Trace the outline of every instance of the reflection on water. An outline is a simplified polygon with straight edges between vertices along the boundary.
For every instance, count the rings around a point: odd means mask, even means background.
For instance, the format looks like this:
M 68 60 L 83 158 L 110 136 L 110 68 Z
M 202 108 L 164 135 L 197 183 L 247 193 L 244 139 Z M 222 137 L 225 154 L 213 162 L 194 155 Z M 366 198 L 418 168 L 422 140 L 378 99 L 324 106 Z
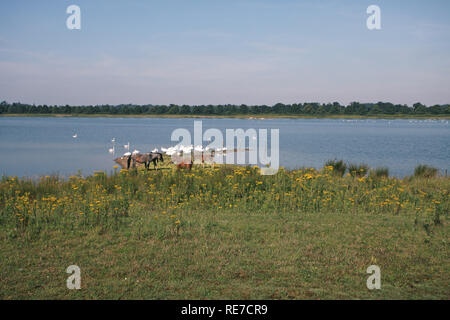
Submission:
M 335 158 L 357 163 L 368 163 L 371 167 L 388 166 L 392 175 L 404 176 L 412 173 L 416 165 L 423 163 L 437 167 L 443 172 L 449 169 L 450 151 L 450 128 L 448 120 L 323 119 L 203 119 L 203 132 L 209 128 L 220 128 L 225 138 L 225 129 L 249 128 L 262 129 L 280 129 L 280 165 L 288 168 L 309 167 L 321 168 L 326 160 Z M 173 130 L 184 127 L 193 133 L 194 119 L 136 118 L 43 118 L 1 117 L 0 122 L 0 173 L 8 175 L 29 176 L 37 176 L 57 173 L 63 175 L 76 174 L 79 170 L 85 175 L 97 170 L 112 170 L 114 164 L 113 159 L 128 151 L 138 150 L 142 152 L 148 152 L 156 148 L 166 147 L 176 145 L 170 139 Z

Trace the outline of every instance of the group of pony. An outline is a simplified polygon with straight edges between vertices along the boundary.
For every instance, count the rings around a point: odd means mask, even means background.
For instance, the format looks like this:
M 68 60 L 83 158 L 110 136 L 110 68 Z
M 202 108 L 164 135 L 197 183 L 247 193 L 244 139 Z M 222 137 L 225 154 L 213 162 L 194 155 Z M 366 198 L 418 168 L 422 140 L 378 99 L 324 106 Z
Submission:
M 136 163 L 143 164 L 148 171 L 152 162 L 156 171 L 158 162 L 164 162 L 163 154 L 159 152 L 150 152 L 148 153 L 134 153 L 127 155 L 127 170 L 131 167 L 135 167 Z M 194 162 L 192 159 L 189 161 L 182 157 L 180 157 L 175 161 L 178 169 L 192 169 L 193 163 Z M 206 161 L 206 158 L 209 159 L 209 157 L 205 157 L 202 152 L 201 157 L 195 161 L 200 161 L 203 166 L 205 162 L 212 163 L 214 162 Z

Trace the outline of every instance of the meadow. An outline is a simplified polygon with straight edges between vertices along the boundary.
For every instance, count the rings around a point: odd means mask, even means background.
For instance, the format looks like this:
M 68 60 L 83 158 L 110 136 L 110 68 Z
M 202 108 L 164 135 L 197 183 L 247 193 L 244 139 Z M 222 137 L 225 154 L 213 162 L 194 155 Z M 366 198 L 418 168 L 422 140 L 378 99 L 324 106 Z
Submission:
M 321 169 L 306 168 L 295 170 L 280 169 L 276 175 L 262 176 L 257 167 L 224 166 L 206 167 L 196 166 L 191 170 L 178 170 L 171 164 L 159 170 L 120 170 L 116 167 L 112 173 L 98 172 L 88 177 L 76 176 L 67 177 L 46 176 L 37 180 L 4 176 L 0 183 L 0 299 L 7 299 L 275 299 L 450 299 L 448 214 L 450 178 L 427 173 L 427 168 L 416 171 L 416 175 L 402 179 L 390 177 L 385 169 L 371 170 L 364 166 L 349 165 L 350 171 L 342 170 L 342 163 L 330 161 Z M 81 268 L 82 290 L 68 290 L 65 284 L 67 267 L 74 264 Z M 373 264 L 381 266 L 382 290 L 368 290 L 366 268 Z

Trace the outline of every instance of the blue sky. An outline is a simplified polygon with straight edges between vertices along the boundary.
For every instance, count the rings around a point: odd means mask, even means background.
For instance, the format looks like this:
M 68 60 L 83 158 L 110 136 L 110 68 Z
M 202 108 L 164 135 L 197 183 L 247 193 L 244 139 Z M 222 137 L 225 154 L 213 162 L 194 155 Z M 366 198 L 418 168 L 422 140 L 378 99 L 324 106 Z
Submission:
M 411 104 L 418 101 L 428 105 L 450 103 L 450 0 L 325 0 L 321 1 L 311 0 L 179 0 L 137 1 L 76 0 L 66 1 L 45 0 L 41 1 L 0 1 L 0 100 L 42 104 L 114 104 L 125 103 L 148 104 L 264 104 L 304 102 L 308 101 L 348 103 L 352 101 L 370 102 L 383 101 Z M 81 7 L 81 30 L 67 30 L 66 25 L 66 9 L 71 3 Z M 371 3 L 381 7 L 381 30 L 370 31 L 366 28 L 367 8 Z

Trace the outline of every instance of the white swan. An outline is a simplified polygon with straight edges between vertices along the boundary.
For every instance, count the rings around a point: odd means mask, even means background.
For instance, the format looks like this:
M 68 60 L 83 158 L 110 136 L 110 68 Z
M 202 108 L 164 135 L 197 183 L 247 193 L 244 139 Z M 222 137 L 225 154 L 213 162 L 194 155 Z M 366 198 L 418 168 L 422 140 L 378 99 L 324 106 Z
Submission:
M 161 151 L 165 153 L 169 156 L 171 156 L 177 152 L 177 148 L 175 147 L 163 148 L 162 146 Z
M 194 147 L 194 150 L 199 152 L 203 152 L 204 150 L 203 146 L 199 145 L 198 145 Z
M 72 137 L 75 138 L 79 137 L 78 136 L 76 132 Z
M 167 150 L 165 153 L 169 156 L 171 156 L 177 152 L 176 150 L 170 149 L 171 150 Z
M 113 147 L 109 149 L 109 153 L 110 153 L 114 154 L 115 152 L 115 146 L 113 146 Z
M 191 153 L 193 149 L 193 146 L 191 145 L 189 146 L 182 146 L 180 151 L 182 151 L 184 153 Z
M 124 148 L 128 150 L 129 150 L 130 146 L 130 145 L 129 141 L 127 145 L 124 145 Z

